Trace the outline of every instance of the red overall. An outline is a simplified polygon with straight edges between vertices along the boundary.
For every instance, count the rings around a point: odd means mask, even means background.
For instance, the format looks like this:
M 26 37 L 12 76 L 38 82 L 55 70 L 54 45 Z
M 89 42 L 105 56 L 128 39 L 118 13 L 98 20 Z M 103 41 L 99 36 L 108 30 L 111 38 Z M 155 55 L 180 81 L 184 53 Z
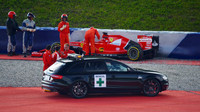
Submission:
M 61 59 L 61 58 L 58 52 L 56 50 L 52 55 L 52 61 L 54 64 L 57 60 Z
M 61 47 L 60 51 L 64 51 L 64 44 L 67 43 L 69 44 L 69 36 L 70 32 L 69 27 L 70 27 L 68 22 L 62 21 L 58 24 L 58 30 L 60 33 L 60 43 Z M 61 31 L 61 29 L 59 29 L 63 27 L 63 25 L 66 25 L 66 28 Z
M 85 41 L 86 45 L 85 46 L 86 50 L 86 54 L 84 55 L 89 55 L 89 51 L 91 50 L 91 54 L 92 56 L 95 52 L 95 34 L 98 38 L 99 40 L 100 38 L 100 36 L 98 32 L 95 28 L 91 27 L 87 32 L 86 30 L 85 37 Z M 89 42 L 90 44 L 92 46 L 89 46 Z
M 43 61 L 44 65 L 43 70 L 44 71 L 53 64 L 52 61 L 52 56 L 51 51 L 47 50 L 46 50 L 43 55 Z

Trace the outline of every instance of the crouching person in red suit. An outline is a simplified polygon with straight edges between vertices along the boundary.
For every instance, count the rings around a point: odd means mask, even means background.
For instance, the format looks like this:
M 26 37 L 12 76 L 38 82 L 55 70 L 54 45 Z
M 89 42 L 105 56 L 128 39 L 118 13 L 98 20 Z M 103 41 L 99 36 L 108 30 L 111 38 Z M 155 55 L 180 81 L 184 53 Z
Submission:
M 76 53 L 72 50 L 71 51 L 68 43 L 65 43 L 64 46 L 64 51 L 61 51 L 60 54 L 61 58 L 67 58 L 69 52 L 71 55 L 72 53 Z
M 86 54 L 84 55 L 89 55 L 89 53 L 91 53 L 91 55 L 94 55 L 95 53 L 95 34 L 99 40 L 100 38 L 100 36 L 97 30 L 98 29 L 96 29 L 93 27 L 91 27 L 87 32 L 86 30 L 85 36 L 85 40 L 86 46 L 85 44 L 86 50 Z M 91 46 L 89 46 L 90 43 Z M 91 52 L 89 52 L 90 50 Z
M 53 64 L 52 61 L 52 57 L 51 50 L 50 52 L 51 46 L 49 45 L 47 45 L 46 50 L 43 55 L 43 64 L 44 62 L 43 71 L 44 71 Z

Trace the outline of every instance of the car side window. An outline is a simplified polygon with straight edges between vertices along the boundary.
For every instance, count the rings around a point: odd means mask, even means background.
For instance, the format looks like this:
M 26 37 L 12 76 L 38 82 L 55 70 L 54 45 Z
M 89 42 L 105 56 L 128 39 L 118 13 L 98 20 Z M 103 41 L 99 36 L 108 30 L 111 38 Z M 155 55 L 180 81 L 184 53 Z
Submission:
M 113 72 L 113 71 L 116 72 L 126 72 L 130 70 L 130 68 L 120 63 L 112 61 L 108 61 L 107 60 L 106 65 L 108 69 L 108 71 Z
M 82 73 L 84 69 L 85 63 L 78 63 L 76 64 L 70 68 L 68 72 L 71 73 Z
M 105 63 L 102 61 L 97 61 L 95 62 L 87 62 L 85 70 L 87 71 L 85 72 L 101 72 L 106 71 Z

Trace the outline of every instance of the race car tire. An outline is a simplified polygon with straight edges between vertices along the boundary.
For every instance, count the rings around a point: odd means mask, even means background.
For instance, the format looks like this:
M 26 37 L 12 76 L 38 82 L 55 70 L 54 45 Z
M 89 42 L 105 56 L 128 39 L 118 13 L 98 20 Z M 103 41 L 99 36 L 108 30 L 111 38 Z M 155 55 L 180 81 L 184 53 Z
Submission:
M 73 83 L 70 89 L 70 95 L 73 97 L 78 99 L 86 97 L 88 92 L 88 87 L 86 83 L 82 81 L 75 81 L 77 82 Z
M 143 55 L 143 52 L 141 48 L 140 47 L 132 46 L 128 49 L 127 54 L 130 60 L 136 61 L 142 59 Z
M 55 48 L 56 46 L 60 47 L 60 42 L 54 42 L 51 46 L 51 52 L 54 53 L 55 52 Z
M 148 79 L 148 80 L 144 82 L 143 89 L 143 94 L 147 96 L 154 97 L 152 96 L 157 96 L 161 89 L 161 86 L 159 82 L 155 79 Z

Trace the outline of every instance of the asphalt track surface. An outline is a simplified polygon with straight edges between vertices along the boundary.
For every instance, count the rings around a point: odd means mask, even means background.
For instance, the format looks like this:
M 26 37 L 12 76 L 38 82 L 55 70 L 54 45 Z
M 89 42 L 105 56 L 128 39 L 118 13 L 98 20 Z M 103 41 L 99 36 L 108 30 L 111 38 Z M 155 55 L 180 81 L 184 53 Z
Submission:
M 12 56 L 13 63 L 11 63 L 10 57 L 0 55 L 0 72 L 0 112 L 134 112 L 187 112 L 189 111 L 194 112 L 200 112 L 200 83 L 199 79 L 200 79 L 199 71 L 200 67 L 199 65 L 200 61 L 198 60 L 182 60 L 158 59 L 135 62 L 130 61 L 126 60 L 119 60 L 121 61 L 135 67 L 149 68 L 150 65 L 152 69 L 159 69 L 159 71 L 167 72 L 165 74 L 172 73 L 168 77 L 171 81 L 169 90 L 162 92 L 156 97 L 148 97 L 136 94 L 132 95 L 128 94 L 106 95 L 90 95 L 83 99 L 75 99 L 68 96 L 59 95 L 58 93 L 53 93 L 45 92 L 37 85 L 40 85 L 36 79 L 40 79 L 40 74 L 35 74 L 35 76 L 30 77 L 25 75 L 24 72 L 32 75 L 35 73 L 34 69 L 41 70 L 42 64 L 41 66 L 42 61 L 25 61 L 21 56 L 17 56 L 15 60 Z M 34 58 L 28 57 L 27 60 L 41 60 L 41 58 Z M 32 78 L 32 81 L 27 83 L 22 83 L 28 78 Z M 182 78 L 182 75 L 186 72 L 190 72 L 186 76 Z M 27 68 L 31 68 L 29 70 L 25 70 L 22 73 L 21 69 Z M 176 70 L 180 70 L 180 74 L 175 73 Z M 9 74 L 7 74 L 11 76 L 5 77 L 5 72 Z M 165 71 L 166 66 L 169 70 Z M 184 80 L 186 84 L 183 85 Z M 6 58 L 10 60 L 4 59 Z M 188 87 L 184 87 L 188 85 Z
M 76 99 L 66 96 L 59 95 L 58 93 L 48 93 L 44 92 L 38 87 L 29 87 L 31 88 L 23 87 L 19 87 L 17 88 L 0 88 L 0 112 L 199 112 L 200 108 L 199 104 L 200 102 L 200 92 L 175 91 L 171 90 L 165 91 L 161 93 L 155 97 L 149 97 L 138 95 L 99 95 L 90 96 L 86 98 L 82 99 Z

